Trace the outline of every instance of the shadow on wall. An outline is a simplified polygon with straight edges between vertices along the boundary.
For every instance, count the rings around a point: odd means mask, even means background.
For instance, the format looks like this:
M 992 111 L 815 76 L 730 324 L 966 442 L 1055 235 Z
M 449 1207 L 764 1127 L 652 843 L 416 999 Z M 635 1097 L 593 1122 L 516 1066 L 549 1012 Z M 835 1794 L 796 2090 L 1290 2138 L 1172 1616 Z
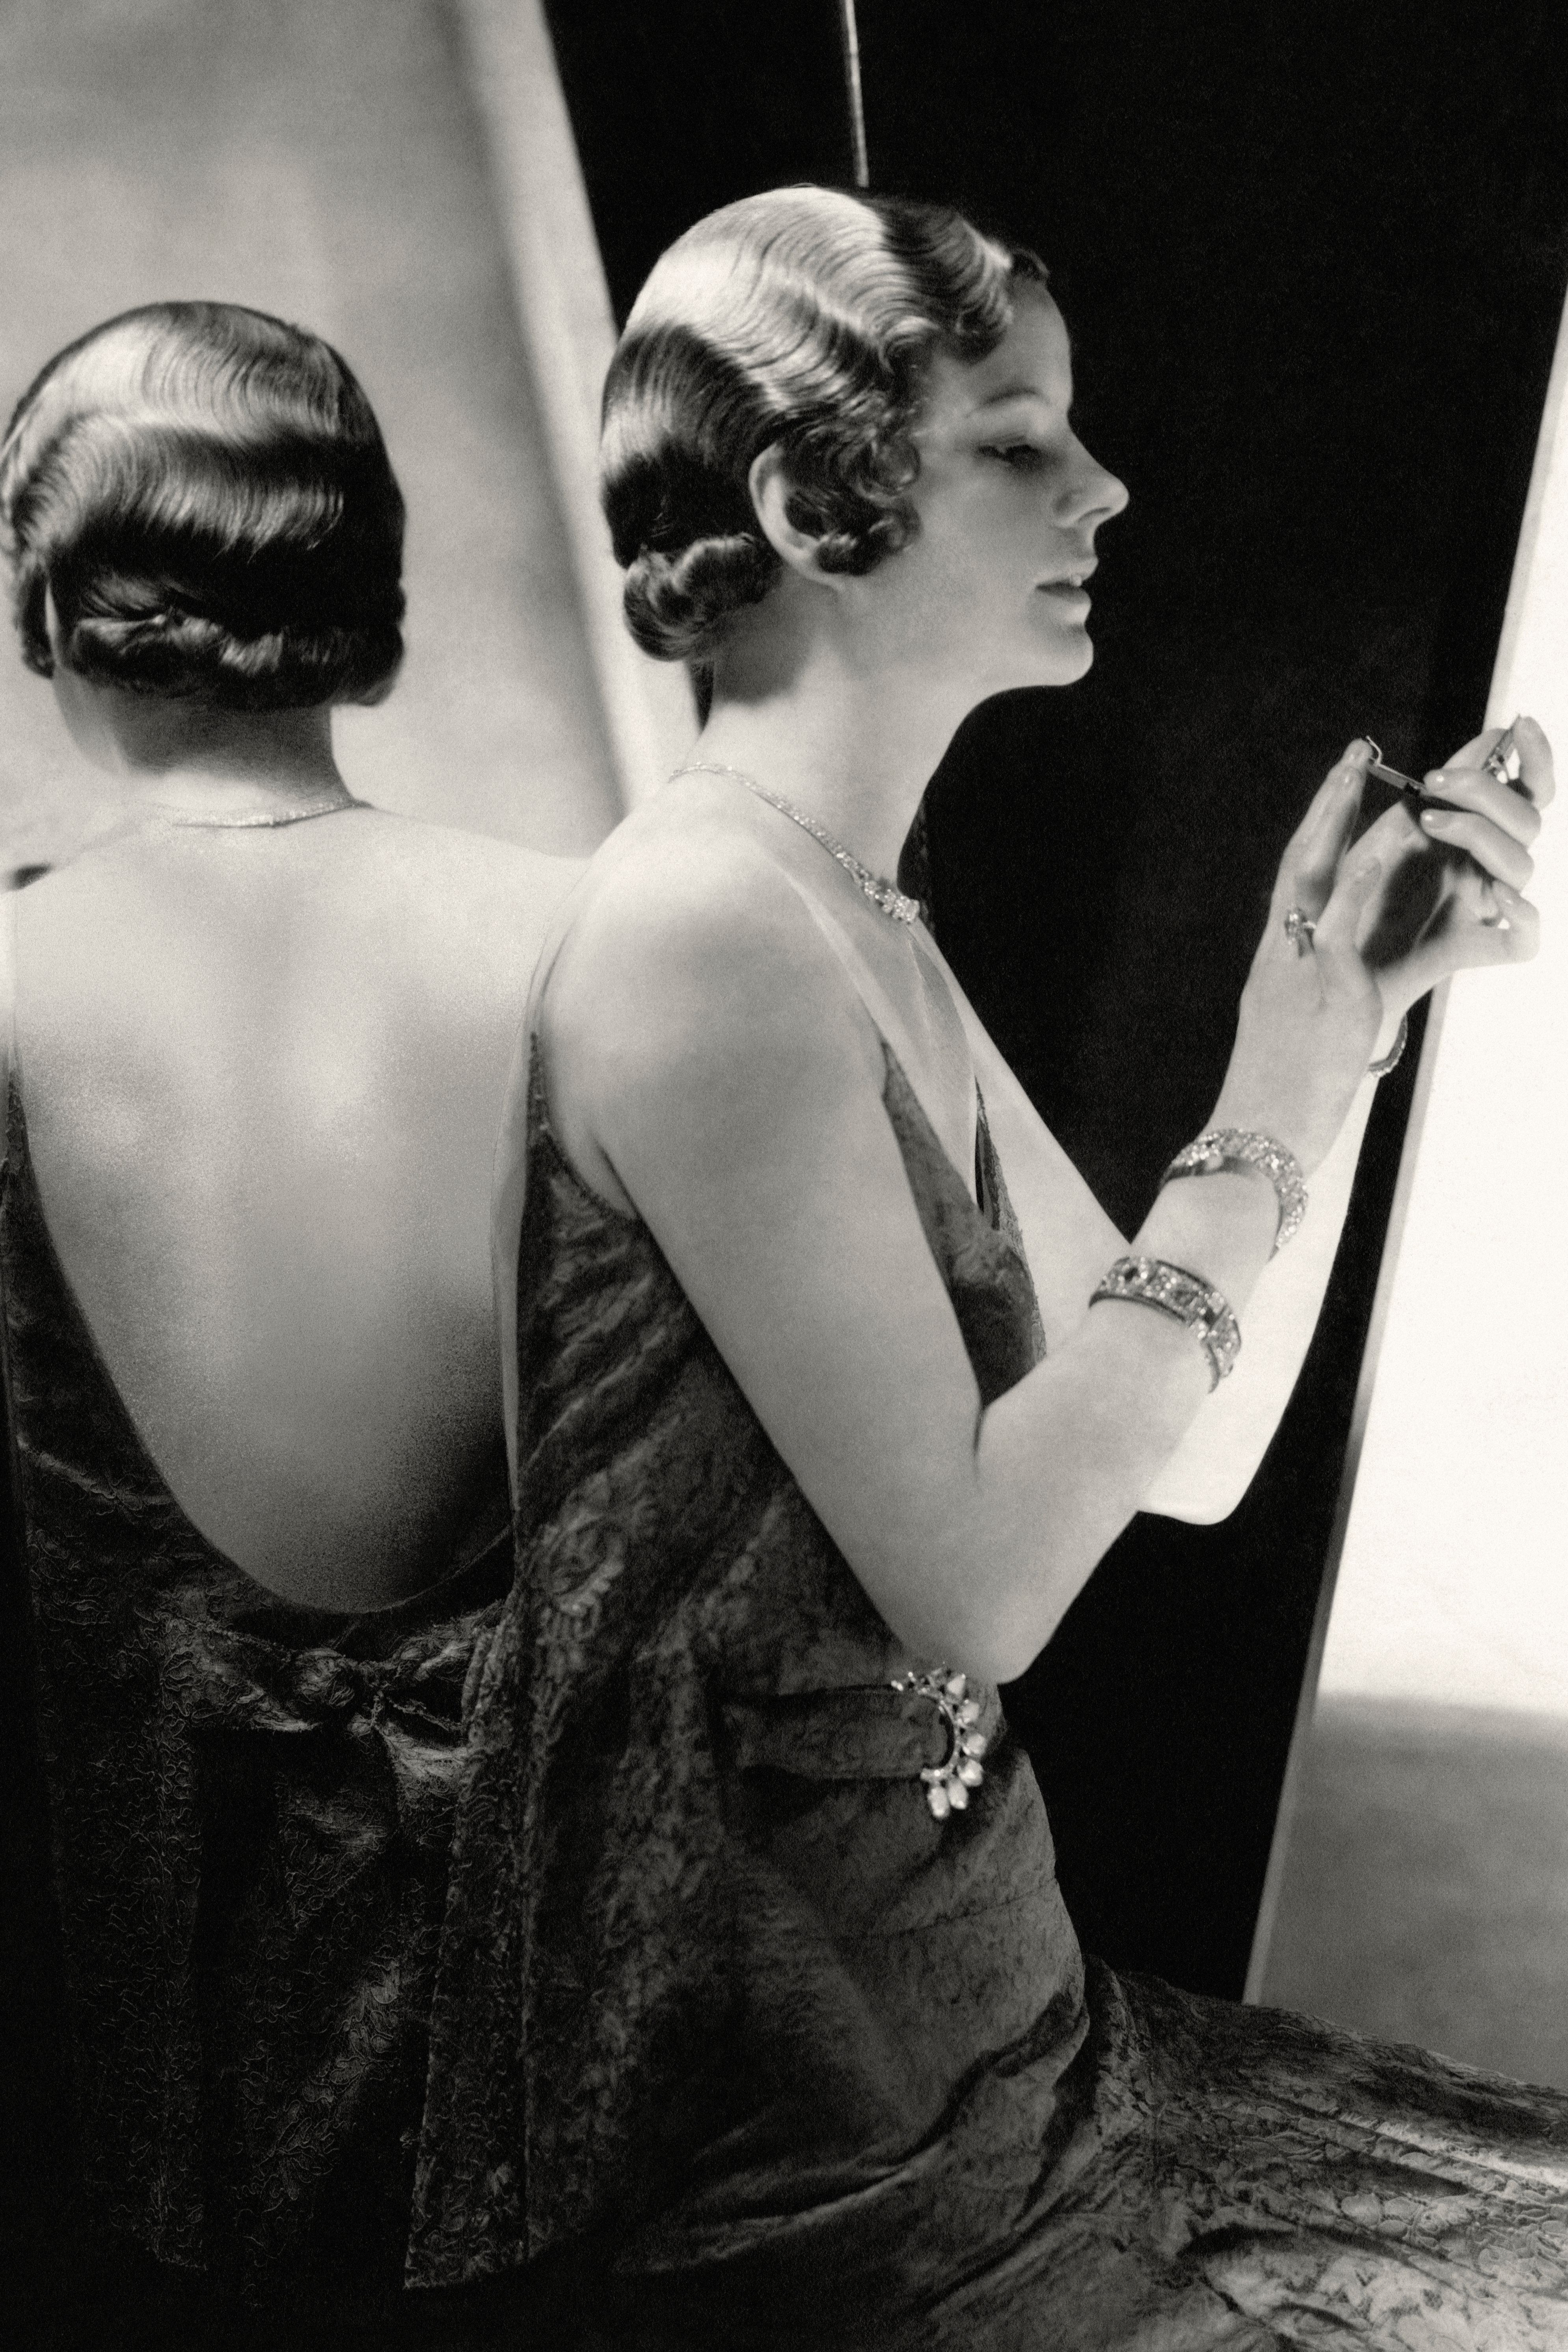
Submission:
M 1568 2015 L 1562 2003 L 1562 1955 L 1568 1947 L 1568 1720 L 1394 1699 L 1321 1698 L 1314 1718 L 1262 1994 L 1266 2003 L 1307 2011 L 1386 2040 L 1424 2045 L 1479 2066 L 1568 2090 Z

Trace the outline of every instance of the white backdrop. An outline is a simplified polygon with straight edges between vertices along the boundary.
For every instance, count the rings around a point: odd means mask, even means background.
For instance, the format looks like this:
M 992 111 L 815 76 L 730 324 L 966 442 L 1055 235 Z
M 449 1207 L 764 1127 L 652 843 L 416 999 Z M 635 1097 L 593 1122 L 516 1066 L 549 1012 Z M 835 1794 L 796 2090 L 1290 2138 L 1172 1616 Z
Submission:
M 1362 1389 L 1364 1427 L 1319 1685 L 1324 1696 L 1395 1696 L 1568 1717 L 1568 798 L 1547 818 L 1531 892 L 1544 916 L 1542 954 L 1528 969 L 1462 975 L 1449 986 L 1426 1056 L 1401 1182 L 1402 1233 L 1393 1235 Z M 1493 725 L 1531 712 L 1553 738 L 1561 771 L 1568 768 L 1568 328 L 1561 334 L 1487 718 Z

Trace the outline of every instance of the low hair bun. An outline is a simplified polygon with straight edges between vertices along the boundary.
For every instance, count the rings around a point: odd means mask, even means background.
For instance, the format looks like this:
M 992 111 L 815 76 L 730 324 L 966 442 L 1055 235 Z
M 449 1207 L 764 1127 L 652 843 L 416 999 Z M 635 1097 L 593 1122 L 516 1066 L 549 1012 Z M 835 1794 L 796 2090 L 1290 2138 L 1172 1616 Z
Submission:
M 627 567 L 624 589 L 624 609 L 630 632 L 643 651 L 658 659 L 700 661 L 707 657 L 719 633 L 732 612 L 763 600 L 779 570 L 779 560 L 761 534 L 739 532 L 700 539 L 673 555 L 645 546 Z
M 398 627 L 289 627 L 241 636 L 220 623 L 194 614 L 169 612 L 133 621 L 95 616 L 78 618 L 62 641 L 66 667 L 94 681 L 173 699 L 205 698 L 221 709 L 258 710 L 377 699 L 389 687 L 402 661 L 403 639 Z
M 390 687 L 403 658 L 401 588 L 381 597 L 382 612 L 353 609 L 366 599 L 343 596 L 335 615 L 292 609 L 279 600 L 272 611 L 199 609 L 166 584 L 160 588 L 110 572 L 93 577 L 85 598 L 78 600 L 68 577 L 60 586 L 61 657 L 69 669 L 96 682 L 174 699 L 205 699 L 221 709 L 260 710 L 378 699 Z

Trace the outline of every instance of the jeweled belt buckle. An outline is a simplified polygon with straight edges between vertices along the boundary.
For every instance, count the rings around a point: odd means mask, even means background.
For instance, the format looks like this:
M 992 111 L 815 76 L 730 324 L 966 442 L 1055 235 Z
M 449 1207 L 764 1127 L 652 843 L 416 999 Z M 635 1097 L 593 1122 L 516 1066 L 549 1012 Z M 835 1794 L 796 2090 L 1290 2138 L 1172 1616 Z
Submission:
M 987 1748 L 987 1737 L 974 1728 L 982 1711 L 980 1702 L 968 1696 L 967 1676 L 941 1666 L 928 1672 L 912 1671 L 892 1681 L 890 1688 L 925 1699 L 936 1706 L 949 1735 L 948 1752 L 937 1765 L 921 1770 L 929 1810 L 938 1821 L 968 1807 L 971 1790 L 981 1784 L 984 1776 L 981 1759 Z

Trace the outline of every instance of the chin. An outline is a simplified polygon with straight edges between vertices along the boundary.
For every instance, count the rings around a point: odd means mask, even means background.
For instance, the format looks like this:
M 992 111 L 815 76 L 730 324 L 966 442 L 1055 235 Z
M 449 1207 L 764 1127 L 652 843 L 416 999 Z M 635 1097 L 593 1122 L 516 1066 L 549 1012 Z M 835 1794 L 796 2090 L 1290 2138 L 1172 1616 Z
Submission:
M 1094 647 L 1089 634 L 1087 599 L 1084 619 L 1067 622 L 1051 614 L 1049 626 L 1042 631 L 1035 615 L 1026 648 L 1021 646 L 1017 684 L 1056 688 L 1075 683 L 1088 673 L 1095 659 Z
M 1075 632 L 1075 641 L 1059 642 L 1048 647 L 1034 646 L 1030 662 L 1019 665 L 1019 673 L 1010 683 L 1016 687 L 1063 688 L 1074 684 L 1089 673 L 1095 657 L 1094 646 L 1085 631 Z
M 973 704 L 1007 693 L 1070 687 L 1089 673 L 1096 654 L 1086 629 L 1080 627 L 1068 632 L 1057 630 L 1051 642 L 1042 643 L 1038 635 L 1021 646 L 994 647 L 974 690 Z

